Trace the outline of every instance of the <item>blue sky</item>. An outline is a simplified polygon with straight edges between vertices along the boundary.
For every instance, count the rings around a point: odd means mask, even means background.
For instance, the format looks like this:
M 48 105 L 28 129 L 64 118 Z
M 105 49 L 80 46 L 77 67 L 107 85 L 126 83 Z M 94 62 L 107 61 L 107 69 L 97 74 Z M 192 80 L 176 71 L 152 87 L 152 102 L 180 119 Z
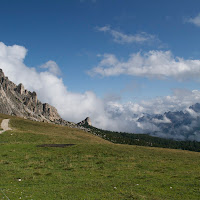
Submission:
M 83 92 L 87 90 L 93 90 L 97 95 L 102 97 L 111 91 L 120 95 L 118 90 L 122 90 L 134 82 L 140 87 L 136 90 L 128 92 L 121 97 L 124 101 L 131 100 L 138 95 L 142 98 L 146 98 L 169 94 L 172 88 L 183 87 L 190 89 L 199 89 L 199 84 L 193 83 L 181 84 L 174 81 L 172 85 L 169 81 L 150 80 L 136 77 L 123 76 L 105 78 L 93 77 L 89 77 L 85 72 L 96 65 L 99 61 L 98 54 L 110 53 L 118 56 L 122 59 L 126 59 L 128 55 L 139 51 L 158 50 L 170 50 L 175 56 L 179 56 L 186 59 L 191 58 L 199 59 L 200 55 L 199 43 L 200 38 L 199 36 L 200 28 L 188 23 L 184 23 L 184 19 L 190 17 L 195 17 L 199 12 L 200 1 L 194 1 L 190 2 L 181 0 L 175 1 L 136 1 L 128 0 L 124 1 L 118 0 L 98 0 L 94 1 L 90 0 L 80 1 L 76 0 L 62 1 L 23 1 L 1 1 L 0 15 L 1 31 L 1 41 L 8 45 L 18 44 L 28 48 L 28 53 L 25 62 L 28 66 L 32 66 L 36 67 L 49 60 L 54 60 L 61 68 L 63 80 L 70 90 L 79 92 Z M 113 42 L 112 37 L 108 34 L 96 31 L 96 27 L 102 27 L 107 25 L 125 34 L 134 34 L 142 32 L 149 34 L 155 35 L 160 42 L 152 42 L 152 44 L 139 44 L 135 43 L 127 44 L 120 44 Z
M 110 101 L 119 103 L 124 105 L 128 102 L 139 104 L 142 100 L 148 101 L 153 101 L 153 99 L 169 96 L 173 96 L 175 90 L 191 92 L 195 90 L 200 90 L 199 77 L 200 61 L 200 17 L 198 17 L 200 12 L 200 1 L 196 0 L 170 0 L 166 1 L 154 0 L 72 0 L 65 1 L 61 0 L 57 1 L 53 0 L 31 0 L 27 1 L 23 0 L 14 1 L 8 0 L 2 0 L 0 7 L 0 23 L 1 27 L 0 36 L 0 41 L 7 46 L 18 45 L 27 49 L 28 51 L 23 62 L 28 68 L 33 68 L 39 73 L 48 69 L 40 66 L 51 60 L 55 62 L 61 73 L 57 77 L 62 80 L 69 93 L 70 92 L 84 95 L 86 91 L 92 91 L 100 101 Z M 49 101 L 55 105 L 54 101 Z M 191 104 L 194 103 L 191 99 Z

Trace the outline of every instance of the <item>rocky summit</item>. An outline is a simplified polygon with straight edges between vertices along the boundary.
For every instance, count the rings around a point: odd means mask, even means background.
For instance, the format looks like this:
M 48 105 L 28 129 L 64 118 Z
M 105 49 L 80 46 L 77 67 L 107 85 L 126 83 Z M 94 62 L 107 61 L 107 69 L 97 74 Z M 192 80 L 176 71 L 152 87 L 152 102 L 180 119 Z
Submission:
M 35 121 L 39 121 L 58 124 L 63 125 L 69 126 L 75 128 L 79 128 L 83 129 L 85 128 L 81 127 L 74 123 L 63 120 L 58 113 L 55 107 L 52 106 L 47 103 L 43 103 L 38 100 L 36 92 L 31 92 L 25 89 L 23 85 L 23 84 L 16 85 L 5 76 L 1 68 L 0 70 L 0 113 L 22 117 L 26 119 L 30 119 Z
M 23 85 L 22 84 L 16 85 L 12 82 L 6 77 L 1 69 L 0 70 L 0 112 L 6 114 L 10 115 L 14 115 L 38 121 L 53 122 L 57 122 L 61 120 L 61 118 L 54 107 L 46 103 L 42 103 L 37 99 L 37 95 L 36 92 L 31 92 L 25 89 Z
M 92 125 L 91 121 L 89 117 L 86 118 L 86 119 L 78 123 L 78 125 L 83 126 L 83 125 L 87 125 L 92 126 Z

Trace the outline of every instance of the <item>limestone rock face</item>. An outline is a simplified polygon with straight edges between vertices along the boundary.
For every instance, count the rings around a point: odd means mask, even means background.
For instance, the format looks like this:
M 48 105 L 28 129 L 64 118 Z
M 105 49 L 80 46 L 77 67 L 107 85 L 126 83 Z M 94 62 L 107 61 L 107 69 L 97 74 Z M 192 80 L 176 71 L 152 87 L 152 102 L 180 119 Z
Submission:
M 86 118 L 86 119 L 78 123 L 78 125 L 82 126 L 83 125 L 87 125 L 92 126 L 92 125 L 91 121 L 89 117 Z
M 31 92 L 25 89 L 23 85 L 23 84 L 16 85 L 12 82 L 6 77 L 5 76 L 2 70 L 0 68 L 0 113 L 11 115 L 14 115 L 38 121 L 51 122 L 55 123 L 62 124 L 65 122 L 59 115 L 57 112 L 56 108 L 46 103 L 42 103 L 37 99 L 37 95 L 36 92 Z
M 31 92 L 25 89 L 23 85 L 24 84 L 21 84 L 17 85 L 10 81 L 4 74 L 1 68 L 0 71 L 0 113 L 22 117 L 26 119 L 30 119 L 36 121 L 51 123 L 67 126 L 73 128 L 77 128 L 88 132 L 90 131 L 89 129 L 75 123 L 67 121 L 61 118 L 57 111 L 55 107 L 52 106 L 47 103 L 42 103 L 38 100 L 36 92 Z M 91 125 L 91 122 L 89 118 L 84 119 L 84 123 Z

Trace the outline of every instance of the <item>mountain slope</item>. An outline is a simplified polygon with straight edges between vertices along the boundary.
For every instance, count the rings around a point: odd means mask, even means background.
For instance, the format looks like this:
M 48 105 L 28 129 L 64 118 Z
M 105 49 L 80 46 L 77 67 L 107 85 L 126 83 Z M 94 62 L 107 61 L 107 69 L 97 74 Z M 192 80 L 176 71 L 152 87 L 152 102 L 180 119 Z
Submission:
M 14 115 L 39 121 L 54 122 L 61 120 L 61 118 L 54 107 L 46 103 L 41 103 L 37 98 L 37 94 L 34 92 L 27 91 L 22 84 L 16 85 L 12 82 L 6 77 L 5 76 L 2 70 L 0 68 L 0 112 L 6 114 L 10 115 Z
M 71 199 L 75 200 L 84 199 L 98 200 L 117 199 L 155 200 L 172 199 L 181 200 L 198 199 L 200 195 L 199 187 L 200 181 L 200 153 L 177 150 L 141 147 L 132 145 L 125 145 L 113 144 L 89 133 L 80 130 L 58 125 L 27 120 L 13 116 L 8 116 L 0 114 L 0 119 L 5 118 L 10 118 L 10 126 L 14 130 L 5 132 L 0 135 L 0 199 L 42 199 L 46 200 L 63 199 Z M 52 147 L 37 147 L 42 144 L 74 144 L 74 146 L 69 146 L 64 148 Z
M 52 106 L 47 103 L 43 103 L 38 100 L 36 92 L 31 92 L 25 89 L 23 85 L 24 84 L 21 84 L 17 85 L 12 82 L 6 77 L 1 69 L 0 70 L 0 113 L 16 116 L 22 117 L 26 119 L 30 119 L 35 121 L 39 121 L 57 124 L 63 125 L 76 128 L 82 128 L 76 124 L 75 123 L 66 121 L 61 118 L 57 111 L 55 107 Z

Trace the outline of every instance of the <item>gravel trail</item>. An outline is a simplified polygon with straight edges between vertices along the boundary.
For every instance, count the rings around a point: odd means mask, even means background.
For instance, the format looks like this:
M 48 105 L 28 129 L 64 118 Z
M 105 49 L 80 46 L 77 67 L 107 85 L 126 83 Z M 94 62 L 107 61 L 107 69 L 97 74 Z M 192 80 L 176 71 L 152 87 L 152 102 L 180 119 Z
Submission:
M 4 129 L 0 131 L 0 134 L 8 130 L 12 130 L 12 129 L 8 127 L 8 124 L 10 119 L 3 119 L 1 124 L 1 128 Z

